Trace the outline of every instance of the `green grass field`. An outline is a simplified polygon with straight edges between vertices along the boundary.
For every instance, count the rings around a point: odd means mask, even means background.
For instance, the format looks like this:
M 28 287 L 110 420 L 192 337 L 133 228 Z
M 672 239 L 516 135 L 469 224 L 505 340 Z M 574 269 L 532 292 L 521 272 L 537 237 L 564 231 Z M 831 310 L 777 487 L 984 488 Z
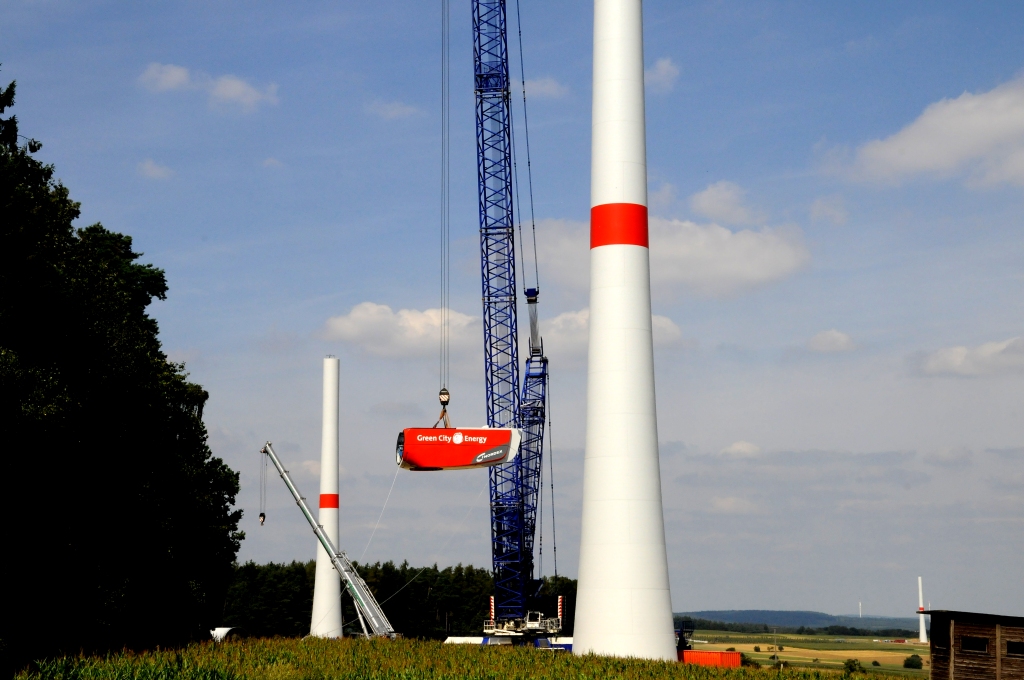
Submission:
M 915 641 L 904 643 L 875 642 L 873 637 L 832 637 L 761 633 L 748 634 L 718 631 L 696 631 L 693 639 L 703 641 L 694 645 L 694 649 L 721 650 L 732 648 L 765 665 L 775 664 L 774 656 L 794 668 L 819 669 L 841 669 L 846 659 L 857 659 L 868 673 L 904 677 L 928 677 L 930 668 L 929 646 L 920 644 Z M 913 654 L 920 655 L 926 664 L 922 670 L 903 669 L 903 659 Z M 781 652 L 775 649 L 775 644 L 783 648 Z M 878 666 L 871 665 L 873 661 L 878 661 Z
M 794 680 L 829 679 L 843 677 L 840 672 L 824 669 L 722 669 L 670 663 L 585 656 L 527 648 L 486 647 L 406 640 L 389 641 L 298 639 L 251 639 L 218 644 L 206 643 L 193 645 L 185 649 L 138 653 L 122 653 L 101 657 L 70 657 L 43 661 L 15 677 L 19 680 L 292 680 L 362 679 L 373 680 L 465 679 L 510 680 L 521 678 L 592 680 L 674 678 L 692 680 Z

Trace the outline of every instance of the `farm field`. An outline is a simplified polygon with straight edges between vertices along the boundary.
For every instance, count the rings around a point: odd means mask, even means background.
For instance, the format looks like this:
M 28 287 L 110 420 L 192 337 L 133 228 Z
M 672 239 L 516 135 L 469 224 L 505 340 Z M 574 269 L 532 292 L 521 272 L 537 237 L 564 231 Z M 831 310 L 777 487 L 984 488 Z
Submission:
M 904 677 L 928 677 L 930 668 L 929 646 L 915 641 L 906 643 L 876 642 L 870 637 L 834 637 L 794 635 L 790 634 L 774 636 L 769 633 L 750 634 L 716 631 L 696 631 L 694 640 L 707 641 L 693 645 L 694 649 L 716 651 L 734 648 L 764 665 L 770 665 L 776 663 L 770 656 L 777 655 L 779 660 L 796 667 L 841 669 L 847 659 L 857 659 L 868 673 L 897 674 Z M 920 655 L 925 664 L 922 670 L 903 669 L 903 661 L 912 654 Z M 776 639 L 782 651 L 775 652 Z M 873 666 L 872 661 L 876 661 L 881 665 Z
M 585 656 L 528 648 L 486 647 L 417 641 L 290 639 L 275 638 L 197 644 L 181 650 L 113 654 L 106 657 L 68 657 L 40 662 L 15 677 L 19 680 L 299 680 L 308 679 L 429 680 L 509 680 L 523 678 L 552 679 L 649 679 L 656 678 L 697 680 L 803 680 L 841 678 L 842 674 L 834 670 L 801 668 L 782 670 L 722 669 L 672 663 Z

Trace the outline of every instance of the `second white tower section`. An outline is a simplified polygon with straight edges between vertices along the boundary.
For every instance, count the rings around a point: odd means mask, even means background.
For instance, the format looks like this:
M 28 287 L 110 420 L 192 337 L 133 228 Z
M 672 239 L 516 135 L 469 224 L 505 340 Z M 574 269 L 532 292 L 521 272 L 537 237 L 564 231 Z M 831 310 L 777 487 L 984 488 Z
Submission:
M 339 396 L 340 360 L 333 357 L 325 357 L 323 364 L 323 403 L 321 473 L 318 522 L 335 546 L 339 545 Z M 315 580 L 310 635 L 331 638 L 342 637 L 341 579 L 325 549 L 318 541 Z

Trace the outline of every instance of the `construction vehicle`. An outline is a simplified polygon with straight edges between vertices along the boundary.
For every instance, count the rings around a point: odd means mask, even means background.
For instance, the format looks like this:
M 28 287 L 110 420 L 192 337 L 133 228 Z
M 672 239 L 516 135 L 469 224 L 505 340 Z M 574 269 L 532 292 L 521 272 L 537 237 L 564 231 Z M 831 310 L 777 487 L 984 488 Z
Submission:
M 394 639 L 397 635 L 366 583 L 359 575 L 354 566 L 344 552 L 338 550 L 317 522 L 299 491 L 273 449 L 269 440 L 261 450 L 272 462 L 282 478 L 317 538 L 326 551 L 353 601 L 364 636 Z

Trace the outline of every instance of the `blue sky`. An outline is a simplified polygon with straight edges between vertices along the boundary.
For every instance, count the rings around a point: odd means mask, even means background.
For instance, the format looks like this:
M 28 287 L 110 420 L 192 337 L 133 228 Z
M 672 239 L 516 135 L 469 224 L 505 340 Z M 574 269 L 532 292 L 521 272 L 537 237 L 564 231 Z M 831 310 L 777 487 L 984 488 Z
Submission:
M 1018 582 L 1024 518 L 1024 296 L 1024 258 L 1020 222 L 1024 181 L 1024 9 L 1015 3 L 737 3 L 649 1 L 645 5 L 652 261 L 663 485 L 675 609 L 780 608 L 883 614 L 906 615 L 916 606 L 915 576 L 924 575 L 926 598 L 938 607 L 1020 614 L 1024 601 Z M 11 0 L 0 5 L 0 79 L 19 81 L 16 115 L 83 207 L 82 225 L 97 221 L 134 237 L 136 248 L 168 274 L 170 297 L 152 307 L 166 348 L 212 395 L 206 414 L 213 450 L 242 472 L 243 560 L 309 559 L 315 547 L 281 484 L 271 484 L 268 526 L 258 528 L 257 448 L 273 439 L 309 495 L 318 483 L 320 358 L 329 352 L 343 359 L 342 543 L 353 557 L 489 565 L 484 474 L 395 475 L 391 447 L 400 427 L 433 422 L 437 381 L 435 315 L 439 302 L 439 3 L 120 3 Z M 590 127 L 591 6 L 579 3 L 525 3 L 522 8 L 546 347 L 551 357 L 559 572 L 576 575 L 585 389 Z M 453 11 L 453 414 L 460 425 L 483 423 L 469 5 L 455 1 Z M 395 490 L 371 544 L 363 551 L 392 482 Z M 546 524 L 544 572 L 551 574 L 550 524 Z

